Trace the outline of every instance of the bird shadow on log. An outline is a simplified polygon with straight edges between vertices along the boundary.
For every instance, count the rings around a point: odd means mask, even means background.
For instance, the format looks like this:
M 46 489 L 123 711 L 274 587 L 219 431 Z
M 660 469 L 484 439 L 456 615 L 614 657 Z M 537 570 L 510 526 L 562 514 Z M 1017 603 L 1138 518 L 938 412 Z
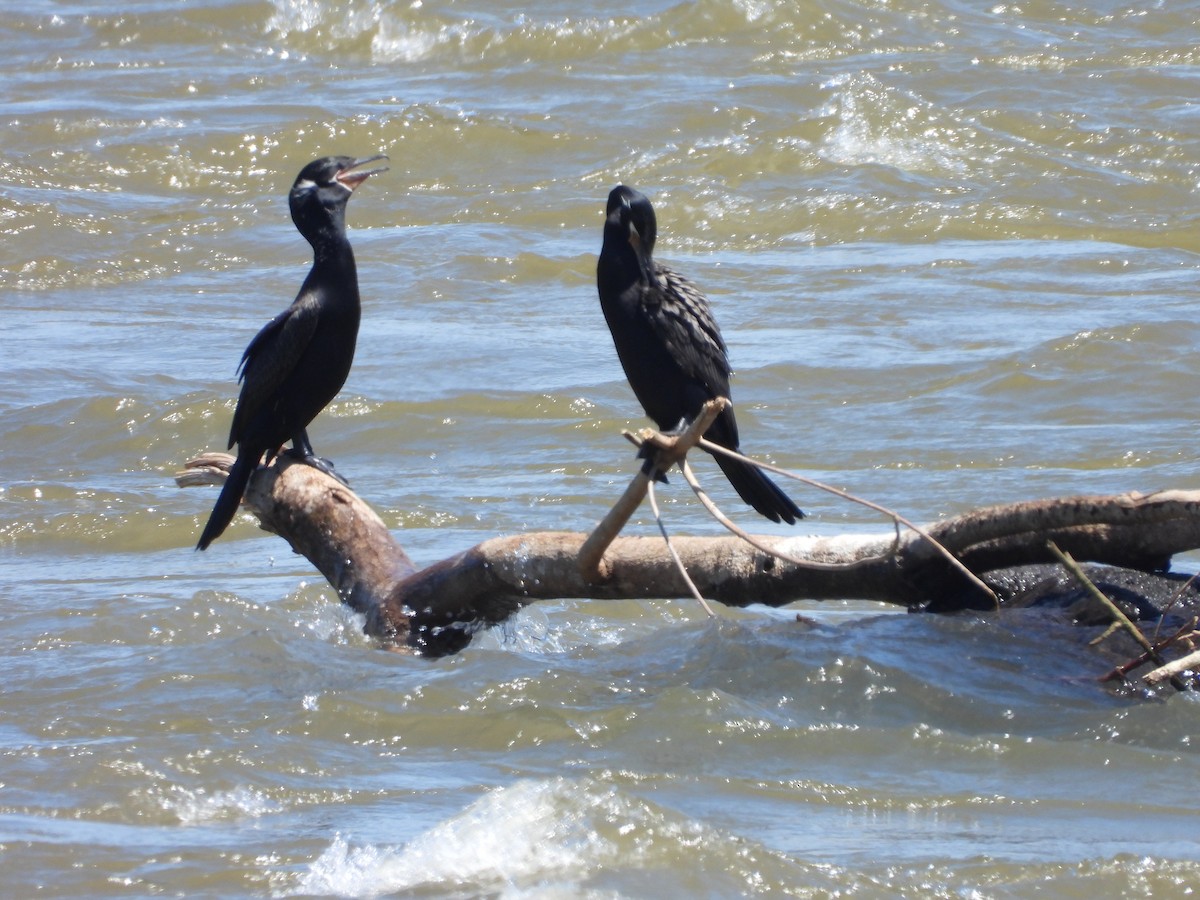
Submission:
M 1057 561 L 1050 544 L 1088 563 L 1086 574 L 1132 618 L 1175 638 L 1175 654 L 1192 650 L 1200 593 L 1188 578 L 1167 572 L 1172 555 L 1200 547 L 1200 491 L 1168 491 L 1056 498 L 986 507 L 927 526 L 877 534 L 754 536 L 751 544 L 738 535 L 672 537 L 672 544 L 691 581 L 705 597 L 736 608 L 757 603 L 778 607 L 800 600 L 864 599 L 937 613 L 984 609 L 1053 608 L 1080 624 L 1108 623 L 1112 618 Z M 317 469 L 283 455 L 253 474 L 243 502 L 264 529 L 278 535 L 313 563 L 348 606 L 365 617 L 364 630 L 389 648 L 436 656 L 459 652 L 477 631 L 504 621 L 524 605 L 547 599 L 644 599 L 687 596 L 689 587 L 659 538 L 621 535 L 610 526 L 598 551 L 581 532 L 546 531 L 494 537 L 425 568 L 418 568 L 373 509 L 345 485 Z M 221 484 L 234 457 L 210 452 L 190 461 L 175 478 L 181 487 Z M 1107 651 L 1115 671 L 1123 664 L 1124 646 Z M 987 586 L 986 596 L 973 581 Z

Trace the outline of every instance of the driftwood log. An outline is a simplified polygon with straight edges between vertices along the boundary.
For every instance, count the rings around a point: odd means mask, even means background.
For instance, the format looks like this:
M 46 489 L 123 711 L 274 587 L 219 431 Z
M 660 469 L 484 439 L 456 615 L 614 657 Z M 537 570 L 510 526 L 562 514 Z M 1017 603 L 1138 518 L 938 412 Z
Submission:
M 599 576 L 584 578 L 578 561 L 585 535 L 565 532 L 537 532 L 493 538 L 424 569 L 417 568 L 376 513 L 344 484 L 285 455 L 253 475 L 243 503 L 266 530 L 281 536 L 318 568 L 346 604 L 366 617 L 365 631 L 391 646 L 437 655 L 461 650 L 476 629 L 502 621 L 527 602 L 563 598 L 647 598 L 684 596 L 688 592 L 660 537 L 617 537 L 605 553 Z M 733 536 L 673 538 L 673 542 L 690 576 L 704 596 L 735 607 L 758 603 L 779 606 L 801 599 L 869 599 L 935 611 L 994 608 L 996 599 L 984 596 L 918 533 L 898 530 L 872 535 L 757 537 L 758 542 L 791 558 L 781 561 Z M 1026 603 L 1032 587 L 1047 582 L 1049 566 L 1016 575 L 1011 567 L 1053 563 L 1049 541 L 1076 559 L 1147 572 L 1165 572 L 1174 554 L 1200 547 L 1200 491 L 1163 491 L 1155 493 L 1063 498 L 984 508 L 928 526 L 927 531 L 994 589 L 1002 605 Z M 234 457 L 215 452 L 191 461 L 176 479 L 181 486 L 221 483 Z M 1126 581 L 1127 602 L 1135 617 L 1146 592 L 1166 597 L 1178 584 Z M 1178 612 L 1195 611 L 1194 592 Z

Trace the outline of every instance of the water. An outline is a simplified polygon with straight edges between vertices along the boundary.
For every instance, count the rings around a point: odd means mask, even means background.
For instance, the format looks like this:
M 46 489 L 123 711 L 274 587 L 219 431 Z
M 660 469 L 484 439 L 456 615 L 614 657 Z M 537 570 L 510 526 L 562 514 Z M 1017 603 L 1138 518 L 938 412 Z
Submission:
M 734 386 L 745 449 L 928 521 L 985 504 L 1044 496 L 1192 486 L 1200 132 L 1196 3 L 697 2 L 507 4 L 306 0 L 88 3 L 34 0 L 0 20 L 0 286 L 3 290 L 0 470 L 0 857 L 11 896 L 683 896 L 1181 896 L 1200 881 L 1195 801 L 1197 705 L 1185 696 L 1147 702 L 1098 689 L 1099 662 L 1069 625 L 1024 614 L 933 619 L 860 602 L 725 611 L 713 622 L 687 601 L 541 603 L 446 661 L 382 653 L 305 561 L 243 519 L 204 555 L 191 551 L 214 492 L 174 488 L 172 473 L 197 450 L 222 447 L 233 405 L 235 364 L 253 332 L 292 298 L 309 258 L 286 213 L 285 191 L 302 165 L 322 153 L 390 154 L 392 171 L 365 184 L 348 209 L 365 303 L 359 355 L 345 391 L 309 431 L 422 565 L 501 533 L 591 526 L 634 468 L 619 429 L 641 422 L 601 319 L 592 282 L 606 192 L 620 180 L 646 190 L 660 211 L 660 253 L 708 290 L 738 373 Z M 796 490 L 816 533 L 880 530 L 866 511 Z M 677 533 L 715 531 L 678 484 L 662 494 Z M 758 531 L 780 530 L 749 517 L 702 461 L 716 499 Z

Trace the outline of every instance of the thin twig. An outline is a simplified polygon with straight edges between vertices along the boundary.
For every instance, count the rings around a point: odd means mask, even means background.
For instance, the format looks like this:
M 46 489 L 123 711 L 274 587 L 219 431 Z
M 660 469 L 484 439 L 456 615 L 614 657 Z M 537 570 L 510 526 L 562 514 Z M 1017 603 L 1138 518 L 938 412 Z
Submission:
M 1047 545 L 1050 550 L 1093 598 L 1100 602 L 1110 613 L 1131 635 L 1140 646 L 1149 653 L 1156 653 L 1153 645 L 1141 631 L 1109 597 L 1099 590 L 1073 558 L 1067 553 L 1063 551 L 1052 541 L 1047 541 Z
M 926 541 L 958 571 L 987 596 L 991 598 L 995 608 L 1000 609 L 1000 600 L 993 590 L 969 569 L 949 550 L 924 529 L 892 510 L 843 490 L 771 464 L 754 459 L 702 438 L 698 443 L 699 447 L 711 453 L 722 454 L 829 493 L 879 512 L 910 529 Z
M 698 600 L 710 618 L 716 615 L 691 579 L 671 540 L 659 511 L 653 481 L 649 481 L 648 485 L 647 498 L 667 548 L 675 564 L 677 569 L 694 598 Z
M 1200 573 L 1195 573 L 1182 585 L 1169 602 L 1162 610 L 1160 618 L 1155 627 L 1154 637 L 1157 640 L 1159 630 L 1164 619 L 1177 604 L 1182 601 L 1184 593 L 1190 588 L 1200 575 Z
M 1097 680 L 1101 682 L 1123 679 L 1130 672 L 1153 661 L 1149 652 L 1144 652 L 1136 658 L 1115 667 Z M 1193 618 L 1190 622 L 1184 624 L 1172 635 L 1154 644 L 1155 650 L 1160 652 L 1177 642 L 1192 637 L 1197 620 Z M 1110 628 L 1106 633 L 1110 633 L 1115 629 L 1120 630 L 1122 626 L 1114 623 L 1114 628 Z M 1088 646 L 1095 645 L 1091 641 Z M 1161 668 L 1152 671 L 1158 672 Z
M 755 548 L 772 556 L 793 564 L 813 569 L 820 569 L 828 571 L 846 571 L 847 565 L 843 563 L 825 563 L 793 557 L 767 544 L 759 538 L 743 530 L 725 515 L 707 493 L 699 482 L 686 458 L 679 466 L 689 485 L 708 512 L 726 529 Z
M 1119 631 L 1123 630 L 1122 625 L 1114 620 L 1100 635 L 1088 642 L 1088 646 L 1097 646 L 1102 643 L 1113 634 Z

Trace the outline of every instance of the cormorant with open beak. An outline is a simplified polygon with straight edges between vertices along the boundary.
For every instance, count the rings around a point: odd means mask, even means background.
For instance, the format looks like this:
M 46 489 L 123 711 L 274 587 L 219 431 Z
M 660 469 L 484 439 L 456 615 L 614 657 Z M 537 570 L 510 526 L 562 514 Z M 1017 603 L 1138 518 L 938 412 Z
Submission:
M 345 209 L 352 192 L 371 175 L 385 171 L 387 167 L 363 168 L 385 156 L 361 159 L 335 155 L 311 162 L 299 173 L 288 196 L 293 223 L 313 248 L 314 262 L 293 303 L 263 327 L 248 345 L 239 367 L 242 386 L 230 432 L 229 447 L 237 444 L 237 456 L 196 547 L 205 550 L 232 521 L 251 475 L 265 455 L 269 464 L 287 440 L 293 442 L 289 453 L 341 480 L 329 462 L 315 455 L 305 429 L 340 391 L 351 369 L 360 321 L 360 301 L 355 260 L 346 232 Z

